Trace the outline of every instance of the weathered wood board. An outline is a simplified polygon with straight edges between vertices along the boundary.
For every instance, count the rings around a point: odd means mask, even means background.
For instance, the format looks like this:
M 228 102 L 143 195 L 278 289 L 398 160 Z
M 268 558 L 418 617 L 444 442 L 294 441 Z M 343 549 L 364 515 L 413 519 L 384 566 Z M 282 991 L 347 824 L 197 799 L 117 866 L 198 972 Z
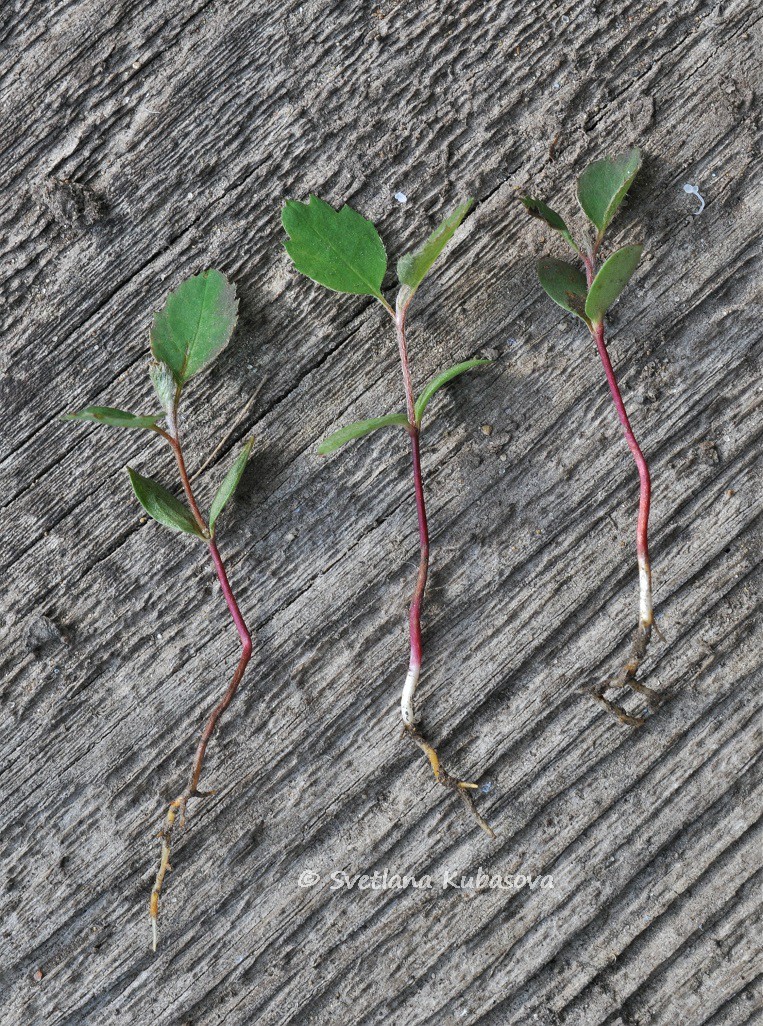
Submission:
M 245 3 L 241 0 L 15 0 L 0 11 L 2 39 L 2 732 L 2 1026 L 323 1024 L 611 1026 L 739 1026 L 760 1020 L 760 632 L 756 617 L 760 562 L 761 311 L 760 8 L 749 2 L 609 3 Z M 214 264 L 238 282 L 242 316 L 233 345 L 189 392 L 184 428 L 195 467 L 235 421 L 231 441 L 199 486 L 208 500 L 237 443 L 254 434 L 254 460 L 219 536 L 241 604 L 256 630 L 256 660 L 209 756 L 203 783 L 218 795 L 196 804 L 178 841 L 164 901 L 160 951 L 151 954 L 147 907 L 165 804 L 183 787 L 200 726 L 235 665 L 237 642 L 202 548 L 142 520 L 122 467 L 175 478 L 158 438 L 59 422 L 61 411 L 94 402 L 148 409 L 147 330 L 151 312 L 186 274 Z M 416 568 L 416 529 L 405 437 L 381 433 L 321 461 L 315 442 L 344 421 L 397 410 L 402 398 L 394 339 L 378 306 L 321 290 L 294 273 L 281 246 L 280 201 L 313 192 L 374 218 L 394 256 L 418 241 L 465 194 L 478 199 L 448 258 L 421 290 L 409 322 L 416 383 L 456 359 L 488 354 L 495 365 L 461 379 L 438 398 L 423 446 L 434 545 L 421 692 L 427 725 L 452 771 L 494 783 L 479 805 L 500 834 L 491 844 L 400 738 L 397 704 L 406 666 L 405 608 Z M 644 678 L 670 699 L 640 732 L 624 729 L 576 690 L 617 671 L 636 618 L 637 586 L 633 553 L 637 482 L 591 342 L 537 288 L 532 259 L 556 246 L 515 200 L 525 185 L 572 213 L 571 181 L 588 161 L 637 142 L 647 161 L 611 241 L 645 241 L 646 259 L 612 316 L 612 354 L 654 476 L 653 555 L 659 626 Z M 479 871 L 552 876 L 553 889 L 442 888 L 443 874 L 472 876 Z M 330 874 L 384 872 L 433 877 L 431 889 L 331 889 Z M 265 377 L 255 409 L 235 417 Z

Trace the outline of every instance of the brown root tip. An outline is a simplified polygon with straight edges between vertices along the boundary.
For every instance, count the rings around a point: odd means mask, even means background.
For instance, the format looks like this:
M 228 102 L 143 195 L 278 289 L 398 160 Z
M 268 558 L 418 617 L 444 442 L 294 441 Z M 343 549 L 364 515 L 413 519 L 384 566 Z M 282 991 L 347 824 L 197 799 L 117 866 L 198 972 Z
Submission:
M 628 687 L 645 698 L 651 709 L 655 709 L 663 702 L 663 696 L 635 679 L 641 664 L 647 652 L 653 628 L 651 624 L 638 626 L 633 636 L 627 660 L 617 676 L 599 687 L 590 687 L 581 689 L 590 695 L 622 724 L 636 728 L 643 727 L 645 718 L 630 715 L 621 706 L 605 698 L 605 692 L 612 689 Z
M 402 734 L 409 737 L 426 755 L 432 768 L 434 776 L 438 783 L 457 794 L 473 819 L 483 831 L 492 839 L 496 839 L 496 833 L 478 811 L 471 793 L 472 789 L 478 789 L 478 785 L 458 779 L 447 772 L 440 761 L 437 751 L 425 737 L 418 727 L 410 724 L 406 724 Z

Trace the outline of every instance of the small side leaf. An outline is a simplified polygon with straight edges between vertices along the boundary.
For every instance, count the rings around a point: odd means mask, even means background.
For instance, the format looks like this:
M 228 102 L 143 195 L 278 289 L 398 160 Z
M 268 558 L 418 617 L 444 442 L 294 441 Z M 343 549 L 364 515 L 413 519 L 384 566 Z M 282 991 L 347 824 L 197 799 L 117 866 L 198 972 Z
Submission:
M 579 203 L 587 217 L 598 229 L 600 238 L 613 218 L 632 183 L 641 165 L 641 154 L 637 147 L 613 158 L 607 158 L 596 161 L 584 170 L 577 183 L 577 195 Z
M 490 360 L 482 359 L 472 359 L 453 366 L 436 375 L 426 386 L 415 403 L 415 413 L 417 425 L 421 423 L 425 410 L 435 393 L 454 378 L 478 366 L 490 363 Z
M 638 244 L 622 248 L 611 255 L 600 268 L 591 286 L 585 305 L 586 314 L 592 323 L 601 323 L 608 309 L 618 297 L 630 279 L 638 264 L 643 247 Z
M 538 262 L 536 268 L 541 285 L 553 301 L 564 309 L 586 321 L 585 304 L 587 285 L 585 275 L 581 269 L 564 261 L 549 257 Z
M 406 414 L 393 414 L 381 417 L 353 423 L 342 428 L 330 435 L 319 444 L 317 451 L 319 455 L 326 455 L 336 450 L 348 441 L 362 437 L 381 427 L 397 425 L 405 427 L 409 424 Z
M 382 300 L 381 288 L 387 265 L 386 253 L 382 240 L 373 224 L 347 205 L 337 211 L 323 200 L 311 194 L 307 204 L 287 199 L 282 214 L 282 224 L 290 239 L 283 244 L 297 269 L 311 279 L 337 292 L 358 295 L 368 295 Z
M 520 200 L 530 215 L 543 221 L 552 229 L 558 231 L 569 245 L 577 252 L 578 248 L 574 241 L 566 224 L 559 214 L 549 207 L 543 201 L 527 196 L 519 196 Z
M 255 439 L 251 439 L 245 443 L 241 452 L 225 476 L 217 491 L 211 506 L 209 518 L 209 525 L 210 533 L 214 531 L 215 524 L 222 510 L 234 493 L 240 481 L 246 467 Z
M 173 495 L 155 481 L 141 475 L 128 466 L 128 472 L 133 489 L 138 500 L 149 515 L 164 526 L 203 538 L 204 536 L 190 511 Z
M 115 408 L 95 406 L 91 406 L 78 411 L 69 413 L 63 416 L 63 420 L 71 420 L 90 421 L 112 426 L 131 428 L 150 428 L 155 426 L 163 419 L 163 415 L 154 415 L 140 416 Z
M 451 212 L 420 248 L 401 257 L 397 264 L 397 274 L 400 284 L 408 287 L 411 294 L 416 290 L 460 225 L 475 200 L 469 198 Z
M 155 314 L 150 334 L 151 349 L 155 359 L 169 367 L 177 385 L 181 387 L 194 375 L 215 358 L 228 343 L 235 327 L 238 309 L 235 286 L 219 271 L 212 269 L 189 278 L 169 294 L 164 307 Z

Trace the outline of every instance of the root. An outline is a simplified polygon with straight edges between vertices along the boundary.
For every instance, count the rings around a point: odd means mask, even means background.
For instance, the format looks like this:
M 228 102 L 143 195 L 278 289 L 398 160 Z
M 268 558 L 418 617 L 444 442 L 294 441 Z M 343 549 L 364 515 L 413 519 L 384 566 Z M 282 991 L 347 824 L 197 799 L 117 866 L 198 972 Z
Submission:
M 443 766 L 435 749 L 426 739 L 421 731 L 415 725 L 406 723 L 403 732 L 403 736 L 407 736 L 422 750 L 429 760 L 436 780 L 443 786 L 457 794 L 472 817 L 491 840 L 496 838 L 495 832 L 483 817 L 479 814 L 472 796 L 471 791 L 479 789 L 478 785 L 460 780 L 447 772 Z
M 644 725 L 645 718 L 630 715 L 620 706 L 605 697 L 605 693 L 611 689 L 629 687 L 645 698 L 651 709 L 656 709 L 663 700 L 663 696 L 635 679 L 641 664 L 645 658 L 651 637 L 653 626 L 640 624 L 635 631 L 627 661 L 616 677 L 601 685 L 582 689 L 590 695 L 621 723 L 637 728 Z
M 204 797 L 214 795 L 213 791 L 204 792 L 195 789 L 186 792 L 169 805 L 164 828 L 157 836 L 162 840 L 160 862 L 150 900 L 150 917 L 152 929 L 152 949 L 156 952 L 158 944 L 158 920 L 160 895 L 166 874 L 172 869 L 170 862 L 172 830 L 179 815 L 179 825 L 181 829 L 185 824 L 185 814 L 188 801 L 191 797 Z

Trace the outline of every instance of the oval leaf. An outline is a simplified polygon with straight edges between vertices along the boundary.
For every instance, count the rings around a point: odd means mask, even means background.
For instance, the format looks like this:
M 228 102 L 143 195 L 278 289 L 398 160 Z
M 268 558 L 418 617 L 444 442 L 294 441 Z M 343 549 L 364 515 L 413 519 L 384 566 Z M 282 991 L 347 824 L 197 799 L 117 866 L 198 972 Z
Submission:
M 585 276 L 582 270 L 574 265 L 554 258 L 548 257 L 539 261 L 536 267 L 540 283 L 551 299 L 564 309 L 586 321 L 585 302 L 587 291 L 587 285 Z
M 577 183 L 577 195 L 579 203 L 587 217 L 599 230 L 599 237 L 601 237 L 612 219 L 636 176 L 641 164 L 641 155 L 638 148 L 634 148 L 613 158 L 607 158 L 594 162 L 582 173 Z
M 381 427 L 397 425 L 407 427 L 409 418 L 404 414 L 394 414 L 353 423 L 346 426 L 333 433 L 321 442 L 317 451 L 319 455 L 326 455 L 334 451 L 350 440 L 362 437 Z
M 591 286 L 585 305 L 585 313 L 593 323 L 601 323 L 608 309 L 616 300 L 632 275 L 639 261 L 643 247 L 639 245 L 623 247 L 611 255 L 604 263 L 598 272 Z
M 297 269 L 311 279 L 337 292 L 360 295 L 369 295 L 382 300 L 381 287 L 387 264 L 386 250 L 374 225 L 347 205 L 336 211 L 329 204 L 311 194 L 308 203 L 287 200 L 282 213 L 282 224 L 290 238 L 284 245 Z
M 95 406 L 90 406 L 79 411 L 68 413 L 61 419 L 68 420 L 90 421 L 111 426 L 134 428 L 150 428 L 155 426 L 163 419 L 163 415 L 156 415 L 140 416 L 114 408 Z
M 182 386 L 195 374 L 215 358 L 228 343 L 235 327 L 238 309 L 235 286 L 219 271 L 212 269 L 187 279 L 168 296 L 165 306 L 155 314 L 150 335 L 151 348 L 155 359 L 169 367 L 178 386 Z
M 485 359 L 472 359 L 453 366 L 435 376 L 426 386 L 416 401 L 415 406 L 415 413 L 417 425 L 421 423 L 425 409 L 436 392 L 453 379 L 477 366 L 492 362 Z
M 413 252 L 403 255 L 397 263 L 397 274 L 399 282 L 409 288 L 412 294 L 417 288 L 454 234 L 475 201 L 470 198 L 460 205 L 445 219 L 420 248 Z
M 234 493 L 240 481 L 246 467 L 255 440 L 251 439 L 245 443 L 242 451 L 228 471 L 216 493 L 210 510 L 209 523 L 210 532 L 214 531 L 215 524 L 224 507 Z
M 546 205 L 543 201 L 526 196 L 519 196 L 520 200 L 530 215 L 543 221 L 551 228 L 559 232 L 572 248 L 578 251 L 578 248 L 574 241 L 564 220 L 552 209 Z
M 128 472 L 133 489 L 138 500 L 149 515 L 164 526 L 191 534 L 201 538 L 205 537 L 190 511 L 173 495 L 155 481 L 141 475 L 128 466 Z

